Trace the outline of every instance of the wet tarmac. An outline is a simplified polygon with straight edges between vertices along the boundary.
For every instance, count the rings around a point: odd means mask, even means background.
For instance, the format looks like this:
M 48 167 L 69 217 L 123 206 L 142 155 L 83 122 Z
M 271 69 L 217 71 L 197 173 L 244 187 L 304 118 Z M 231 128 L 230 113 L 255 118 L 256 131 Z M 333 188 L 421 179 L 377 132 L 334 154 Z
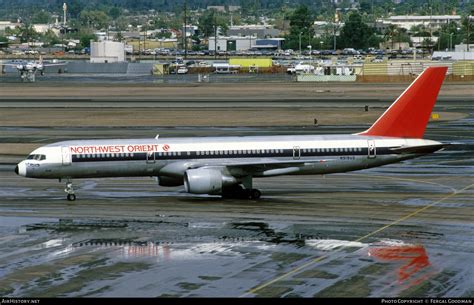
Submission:
M 260 297 L 398 297 L 473 297 L 474 270 L 471 263 L 474 252 L 473 226 L 474 205 L 474 109 L 464 104 L 454 108 L 470 115 L 460 120 L 429 123 L 425 138 L 456 144 L 442 151 L 417 159 L 378 168 L 349 173 L 320 176 L 275 177 L 255 180 L 255 186 L 263 191 L 262 199 L 257 201 L 225 200 L 215 196 L 185 194 L 181 187 L 159 188 L 153 178 L 124 178 L 75 180 L 78 198 L 73 204 L 65 201 L 64 185 L 54 181 L 26 179 L 13 174 L 13 166 L 22 156 L 0 156 L 0 296 L 86 296 L 187 297 L 191 296 Z M 0 127 L 0 143 L 48 143 L 66 139 L 120 137 L 145 137 L 158 131 L 153 127 L 60 127 L 11 127 Z M 323 126 L 319 127 L 287 126 L 283 127 L 175 127 L 159 128 L 168 136 L 339 133 L 362 131 L 366 126 Z

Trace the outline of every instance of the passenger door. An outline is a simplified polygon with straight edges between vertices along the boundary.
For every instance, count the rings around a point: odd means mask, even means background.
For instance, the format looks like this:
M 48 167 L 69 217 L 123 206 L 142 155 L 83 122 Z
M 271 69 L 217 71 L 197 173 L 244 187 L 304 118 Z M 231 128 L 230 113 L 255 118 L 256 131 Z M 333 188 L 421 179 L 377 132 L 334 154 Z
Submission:
M 300 151 L 300 147 L 298 146 L 294 146 L 293 149 L 293 159 L 295 160 L 299 160 L 301 155 Z
M 376 158 L 376 148 L 375 141 L 373 140 L 368 140 L 368 158 L 371 159 Z
M 155 153 L 153 152 L 147 152 L 146 155 L 146 162 L 147 164 L 151 164 L 155 163 Z
M 71 156 L 70 152 L 69 147 L 65 146 L 63 146 L 61 147 L 62 157 L 62 165 L 71 165 Z

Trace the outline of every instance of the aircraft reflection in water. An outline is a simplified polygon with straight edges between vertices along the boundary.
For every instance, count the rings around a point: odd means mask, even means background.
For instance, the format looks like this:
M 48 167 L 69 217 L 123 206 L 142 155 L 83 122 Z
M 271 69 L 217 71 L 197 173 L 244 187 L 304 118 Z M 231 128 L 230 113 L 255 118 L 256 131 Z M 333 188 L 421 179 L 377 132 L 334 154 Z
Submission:
M 401 265 L 398 269 L 398 279 L 399 283 L 408 282 L 409 286 L 413 286 L 420 283 L 428 278 L 430 275 L 427 268 L 431 265 L 429 259 L 428 255 L 425 249 L 422 245 L 391 245 L 389 246 L 384 246 L 371 248 L 369 251 L 369 256 L 373 257 L 377 260 L 384 262 L 392 262 Z
M 161 258 L 167 260 L 171 258 L 171 250 L 169 245 L 165 243 L 157 243 L 149 241 L 145 242 L 129 241 L 113 240 L 109 240 L 95 239 L 79 242 L 77 242 L 72 245 L 73 248 L 92 247 L 96 247 L 101 249 L 110 248 L 121 248 L 124 257 L 156 257 Z
M 252 179 L 284 175 L 318 175 L 359 170 L 393 163 L 422 156 L 442 149 L 446 145 L 436 141 L 422 139 L 431 113 L 447 71 L 447 67 L 429 67 L 419 75 L 416 79 L 380 117 L 369 129 L 361 133 L 345 135 L 214 137 L 192 138 L 162 138 L 144 139 L 78 140 L 55 143 L 38 148 L 16 167 L 15 172 L 23 177 L 66 180 L 67 200 L 74 201 L 76 197 L 71 180 L 78 178 L 148 176 L 157 177 L 159 186 L 177 186 L 184 185 L 186 192 L 193 194 L 206 194 L 237 198 L 258 199 L 262 192 L 253 188 Z

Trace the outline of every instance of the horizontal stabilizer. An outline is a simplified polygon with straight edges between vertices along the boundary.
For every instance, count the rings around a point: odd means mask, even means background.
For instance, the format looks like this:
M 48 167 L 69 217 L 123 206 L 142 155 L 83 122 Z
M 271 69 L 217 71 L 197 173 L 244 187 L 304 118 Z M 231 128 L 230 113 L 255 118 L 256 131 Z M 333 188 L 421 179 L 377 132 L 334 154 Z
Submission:
M 436 145 L 431 145 L 413 146 L 409 146 L 403 147 L 405 146 L 389 149 L 395 153 L 400 154 L 425 154 L 432 153 L 439 150 L 444 148 L 450 144 L 434 144 Z

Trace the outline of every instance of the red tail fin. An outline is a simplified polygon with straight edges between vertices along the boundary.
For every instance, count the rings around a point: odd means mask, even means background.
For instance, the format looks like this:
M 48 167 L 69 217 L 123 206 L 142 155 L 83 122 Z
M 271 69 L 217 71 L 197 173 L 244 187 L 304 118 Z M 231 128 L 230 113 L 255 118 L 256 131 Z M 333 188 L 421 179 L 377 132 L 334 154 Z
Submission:
M 447 71 L 447 67 L 427 67 L 398 98 L 368 130 L 359 134 L 362 135 L 398 137 L 417 138 L 422 138 L 424 133 L 433 107 L 435 103 L 441 86 Z

